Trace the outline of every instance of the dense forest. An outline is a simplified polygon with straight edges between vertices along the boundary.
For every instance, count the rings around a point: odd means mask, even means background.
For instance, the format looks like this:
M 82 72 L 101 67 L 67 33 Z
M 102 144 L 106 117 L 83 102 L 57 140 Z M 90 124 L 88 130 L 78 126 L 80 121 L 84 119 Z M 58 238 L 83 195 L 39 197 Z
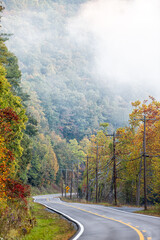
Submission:
M 24 88 L 21 84 L 21 78 L 22 74 L 19 68 L 17 57 L 7 49 L 6 44 L 10 36 L 4 33 L 1 25 L 0 46 L 0 224 L 0 236 L 6 239 L 12 239 L 13 234 L 15 237 L 28 233 L 36 221 L 32 216 L 28 205 L 27 198 L 30 194 L 30 186 L 40 188 L 50 186 L 52 192 L 58 189 L 56 186 L 56 181 L 58 184 L 58 174 L 59 166 L 68 167 L 71 162 L 76 161 L 77 157 L 82 155 L 84 152 L 78 151 L 80 147 L 76 140 L 71 140 L 68 142 L 53 131 L 49 131 L 45 117 L 44 122 L 45 129 L 40 123 L 37 115 L 30 111 L 31 105 L 30 95 L 26 93 Z M 0 5 L 0 13 L 4 10 L 3 5 Z
M 21 1 L 17 0 L 15 1 L 5 1 L 6 8 L 3 19 L 3 25 L 5 30 L 13 35 L 7 43 L 8 48 L 15 53 L 19 60 L 20 68 L 22 72 L 22 84 L 30 96 L 30 112 L 37 116 L 37 119 L 45 132 L 53 130 L 63 138 L 81 140 L 84 136 L 89 135 L 97 131 L 99 127 L 99 123 L 108 121 L 110 124 L 110 130 L 123 125 L 127 123 L 130 106 L 129 102 L 135 99 L 135 96 L 142 98 L 145 94 L 141 89 L 130 90 L 130 86 L 117 86 L 116 88 L 110 83 L 100 81 L 94 76 L 92 67 L 93 61 L 93 54 L 90 48 L 86 45 L 79 47 L 75 41 L 70 37 L 68 29 L 68 23 L 69 19 L 76 14 L 82 3 L 87 1 Z
M 9 222 L 10 230 L 14 229 L 22 234 L 29 232 L 34 223 L 28 208 L 27 198 L 30 194 L 30 187 L 42 190 L 46 189 L 50 186 L 51 191 L 59 191 L 61 183 L 64 187 L 71 184 L 71 177 L 74 181 L 73 186 L 74 190 L 78 192 L 78 196 L 85 197 L 89 200 L 114 202 L 115 188 L 115 181 L 118 203 L 144 204 L 143 183 L 143 160 L 144 156 L 143 147 L 143 122 L 134 120 L 134 118 L 142 119 L 144 115 L 149 119 L 153 118 L 157 121 L 147 121 L 146 127 L 147 151 L 147 178 L 148 202 L 159 202 L 160 174 L 160 163 L 158 154 L 160 141 L 160 103 L 151 97 L 146 101 L 137 101 L 130 104 L 130 102 L 140 97 L 145 97 L 146 93 L 140 89 L 130 89 L 130 85 L 114 89 L 113 85 L 103 81 L 99 81 L 93 73 L 92 62 L 93 54 L 90 48 L 86 45 L 80 48 L 70 37 L 68 31 L 68 20 L 75 15 L 80 7 L 86 0 L 69 1 L 61 0 L 9 0 L 5 0 L 0 5 L 1 18 L 0 35 L 0 203 L 1 207 L 0 232 L 5 229 L 6 218 Z M 116 130 L 117 137 L 114 145 L 111 137 L 106 136 Z M 2 237 L 6 234 L 9 240 L 11 232 L 6 228 Z M 87 155 L 88 157 L 88 173 L 87 170 Z M 67 177 L 69 182 L 63 182 Z M 132 108 L 132 113 L 128 116 Z

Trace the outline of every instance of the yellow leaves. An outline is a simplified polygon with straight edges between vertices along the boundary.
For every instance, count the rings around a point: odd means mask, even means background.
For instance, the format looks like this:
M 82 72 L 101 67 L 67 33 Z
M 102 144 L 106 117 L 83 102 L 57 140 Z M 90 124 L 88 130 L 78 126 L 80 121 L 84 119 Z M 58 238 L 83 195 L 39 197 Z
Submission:
M 145 100 L 142 104 L 139 100 L 132 104 L 135 107 L 130 115 L 130 128 L 118 129 L 118 133 L 122 134 L 119 139 L 119 143 L 117 144 L 117 148 L 120 149 L 119 154 L 120 152 L 121 158 L 126 159 L 126 164 L 124 161 L 125 171 L 126 172 L 122 172 L 123 176 L 127 182 L 129 180 L 135 184 L 135 188 L 138 181 L 139 181 L 142 164 L 141 159 L 143 152 L 144 125 L 144 114 L 146 117 L 146 153 L 150 156 L 159 155 L 160 149 L 160 102 L 158 102 L 152 97 L 150 97 L 149 101 Z M 148 188 L 150 189 L 150 196 L 156 195 L 160 197 L 160 157 L 158 158 L 147 157 L 147 168 L 148 172 L 147 179 Z M 143 182 L 142 176 L 140 180 L 142 186 Z M 128 152 L 127 156 L 124 152 Z
M 132 201 L 139 201 L 138 198 L 139 194 L 143 199 L 143 186 L 144 182 L 143 177 L 143 150 L 144 128 L 144 113 L 146 116 L 146 153 L 149 155 L 160 155 L 160 103 L 155 100 L 154 98 L 150 97 L 149 101 L 142 101 L 144 102 L 137 101 L 131 104 L 135 107 L 130 115 L 130 125 L 127 127 L 117 129 L 116 135 L 117 135 L 115 143 L 115 153 L 117 177 L 117 188 L 119 188 L 122 193 L 118 193 L 123 196 L 127 195 L 126 196 L 126 201 L 129 201 L 128 192 L 131 196 Z M 107 190 L 111 191 L 113 183 L 113 142 L 112 138 L 108 137 L 107 138 L 103 131 L 99 131 L 96 136 L 94 135 L 91 136 L 90 143 L 88 147 L 89 163 L 89 180 L 90 178 L 94 189 L 95 185 L 95 176 L 97 164 L 97 158 L 98 160 L 98 170 L 99 184 L 105 185 Z M 160 198 L 160 156 L 157 158 L 147 157 L 147 187 L 149 191 L 152 198 L 152 200 L 155 196 Z M 101 149 L 100 146 L 104 146 Z M 109 186 L 111 186 L 109 190 Z
M 55 173 L 55 178 L 56 176 L 56 175 L 59 169 L 59 166 L 57 158 L 55 153 L 54 152 L 53 150 L 53 157 L 54 161 L 53 162 L 53 166 Z
M 48 154 L 48 159 L 50 163 L 50 168 L 51 166 L 54 171 L 55 175 L 56 178 L 56 175 L 59 169 L 58 161 L 55 153 L 53 150 L 54 149 L 50 146 L 49 145 Z
M 6 71 L 4 67 L 1 65 L 0 66 L 0 77 L 3 76 L 7 75 L 6 74 Z
M 39 134 L 39 138 L 38 136 L 39 142 L 39 147 L 41 147 L 41 156 L 43 159 L 42 165 L 41 165 L 43 173 L 45 176 L 45 180 L 46 182 L 48 177 L 49 179 L 50 175 L 48 174 L 54 175 L 54 178 L 56 178 L 56 175 L 59 169 L 59 166 L 58 161 L 51 142 L 51 138 L 48 136 L 43 135 L 45 134 Z M 33 167 L 30 165 L 27 167 L 31 169 Z
M 89 162 L 89 179 L 92 179 L 93 186 L 94 184 L 96 171 L 97 163 L 98 161 L 98 168 L 99 178 L 102 179 L 106 178 L 106 174 L 110 180 L 111 177 L 110 168 L 112 173 L 112 165 L 111 158 L 112 152 L 110 148 L 110 144 L 112 143 L 112 140 L 108 137 L 106 135 L 103 131 L 99 131 L 96 136 L 94 135 L 92 135 L 90 140 L 90 144 L 88 144 L 88 150 L 87 154 L 89 158 L 88 160 Z
M 132 102 L 132 106 L 137 107 L 141 104 L 141 101 L 137 100 L 138 101 Z
M 158 119 L 160 116 L 160 102 L 158 102 L 152 97 L 150 97 L 150 101 L 146 100 L 141 104 L 141 102 L 139 101 L 137 101 L 134 103 L 131 104 L 135 107 L 130 115 L 130 123 L 132 126 L 133 127 L 138 126 L 140 123 L 140 121 L 136 120 L 135 122 L 134 118 L 139 119 L 143 119 L 145 114 L 146 116 L 146 118 L 149 119 L 154 119 L 152 118 Z M 147 122 L 150 123 L 151 123 L 151 121 Z
M 6 72 L 5 68 L 1 65 L 0 66 L 0 105 L 2 108 L 3 104 L 3 100 L 2 102 L 4 94 L 6 94 L 9 90 L 11 86 L 8 82 L 6 78 L 5 79 L 6 73 Z
M 151 193 L 155 195 L 156 195 L 157 198 L 160 202 L 160 158 L 155 158 L 157 157 L 153 158 L 152 158 L 150 167 L 152 172 L 152 176 L 151 174 L 149 181 L 150 180 L 151 189 L 152 191 Z

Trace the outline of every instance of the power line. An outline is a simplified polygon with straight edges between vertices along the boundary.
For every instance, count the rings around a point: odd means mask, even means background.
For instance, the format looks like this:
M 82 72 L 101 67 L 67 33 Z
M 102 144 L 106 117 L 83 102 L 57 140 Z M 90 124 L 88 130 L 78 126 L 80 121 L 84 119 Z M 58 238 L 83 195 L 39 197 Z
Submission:
M 144 115 L 144 118 L 136 119 L 135 117 L 134 120 L 136 120 L 143 121 L 144 125 L 143 141 L 143 155 L 142 155 L 144 158 L 144 209 L 147 210 L 147 186 L 146 171 L 146 157 L 148 157 L 148 155 L 146 153 L 146 121 L 152 121 L 156 120 L 155 121 L 159 119 L 148 118 L 150 119 L 148 119 L 147 120 L 146 115 Z
M 126 162 L 135 161 L 141 158 L 141 156 L 133 159 L 127 159 L 129 160 L 125 159 L 116 159 L 122 162 L 119 163 L 124 162 Z
M 108 134 L 110 135 L 106 134 L 108 135 L 104 134 L 107 136 L 109 136 L 113 137 L 113 170 L 114 184 L 114 197 L 115 205 L 117 205 L 117 184 L 116 180 L 117 176 L 116 169 L 116 150 L 115 152 L 116 148 L 116 143 L 115 145 L 116 141 L 116 137 L 118 137 L 121 135 L 116 135 L 114 131 L 113 134 Z

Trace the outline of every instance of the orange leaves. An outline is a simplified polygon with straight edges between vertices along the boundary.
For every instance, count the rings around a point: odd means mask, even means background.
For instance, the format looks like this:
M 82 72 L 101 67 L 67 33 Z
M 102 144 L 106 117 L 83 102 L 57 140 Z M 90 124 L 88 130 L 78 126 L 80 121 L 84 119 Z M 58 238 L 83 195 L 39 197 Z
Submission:
M 147 152 L 155 152 L 155 149 L 157 152 L 159 148 L 160 150 L 160 141 L 157 140 L 160 139 L 160 102 L 158 102 L 152 97 L 150 97 L 151 102 L 145 101 L 144 101 L 142 105 L 138 105 L 133 111 L 131 115 L 130 114 L 130 118 L 143 119 L 145 114 L 147 120 L 146 123 L 146 134 L 147 148 Z M 136 131 L 137 133 L 137 140 L 141 141 L 142 142 L 143 140 L 143 132 L 144 130 L 143 123 L 142 121 L 138 121 L 138 127 Z M 133 124 L 134 124 L 131 120 L 131 126 L 133 127 L 132 123 Z M 141 143 L 142 146 L 143 143 Z
M 131 105 L 135 107 L 130 115 L 130 126 L 126 128 L 120 129 L 118 131 L 121 135 L 121 136 L 117 145 L 117 148 L 121 150 L 119 151 L 122 159 L 126 159 L 126 163 L 120 163 L 125 165 L 125 172 L 122 172 L 123 179 L 125 177 L 126 181 L 130 181 L 135 185 L 135 189 L 137 188 L 139 183 L 143 184 L 142 173 L 143 169 L 141 166 L 141 158 L 143 155 L 143 149 L 144 127 L 144 116 L 146 116 L 146 144 L 147 164 L 147 185 L 149 190 L 150 196 L 160 196 L 160 177 L 159 179 L 160 173 L 160 113 L 160 102 L 156 101 L 153 97 L 149 97 L 149 99 L 142 102 L 137 101 Z M 137 159 L 133 162 L 132 159 Z M 158 157 L 153 157 L 157 155 Z M 126 155 L 126 151 L 128 154 Z
M 5 108 L 1 109 L 0 110 L 0 197 L 1 199 L 11 197 L 7 194 L 9 194 L 9 190 L 7 184 L 12 174 L 14 162 L 15 158 L 14 157 L 13 151 L 10 149 L 9 144 L 12 143 L 15 135 L 15 130 L 19 123 L 18 122 L 19 118 L 18 116 L 12 108 L 8 107 Z
M 131 105 L 135 106 L 135 108 L 130 116 L 133 116 L 134 114 L 134 117 L 141 116 L 142 118 L 144 114 L 145 114 L 147 118 L 156 118 L 160 117 L 160 102 L 157 101 L 153 98 L 151 96 L 149 100 L 145 100 L 141 105 L 140 101 L 139 104 L 136 104 L 137 101 Z

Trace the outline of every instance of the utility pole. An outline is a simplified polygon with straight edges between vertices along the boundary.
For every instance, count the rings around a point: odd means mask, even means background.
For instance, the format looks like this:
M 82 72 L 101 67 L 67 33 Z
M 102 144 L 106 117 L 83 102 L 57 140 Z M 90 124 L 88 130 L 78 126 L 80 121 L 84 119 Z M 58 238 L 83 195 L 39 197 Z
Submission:
M 62 169 L 61 171 L 61 186 L 62 196 L 63 198 L 63 182 Z
M 70 199 L 72 199 L 72 192 L 73 178 L 73 164 L 72 162 L 72 166 L 71 177 L 71 184 L 70 195 Z
M 144 114 L 144 121 L 143 119 L 144 123 L 144 132 L 143 145 L 143 149 L 144 163 L 144 209 L 147 210 L 147 190 L 146 175 L 146 117 Z
M 66 197 L 66 193 L 67 181 L 67 170 L 66 168 L 65 179 L 65 199 Z
M 114 169 L 113 167 L 114 175 L 114 191 L 115 205 L 117 205 L 117 180 L 116 182 L 117 177 L 116 166 L 116 162 L 115 147 L 115 131 L 113 134 L 113 155 Z
M 146 121 L 150 120 L 148 121 L 159 120 L 157 119 L 147 119 L 145 114 L 144 113 L 144 118 L 138 119 L 134 118 L 134 120 L 138 120 L 143 121 L 144 125 L 144 129 L 143 140 L 143 149 L 144 165 L 144 210 L 147 210 L 147 186 L 146 171 L 146 157 L 148 157 L 147 153 L 146 152 Z
M 78 197 L 78 192 L 79 180 L 79 159 L 78 161 L 78 167 L 77 171 L 78 169 L 77 174 L 77 199 Z
M 98 201 L 98 143 L 97 145 L 96 158 L 96 204 Z
M 113 137 L 113 171 L 114 187 L 114 200 L 116 206 L 117 204 L 117 177 L 116 162 L 116 143 L 115 145 L 116 141 L 116 137 L 120 136 L 121 135 L 116 135 L 114 131 L 113 134 L 106 135 L 106 136 L 110 136 Z
M 87 154 L 87 190 L 86 199 L 88 202 L 89 198 L 89 173 L 88 164 L 89 156 Z

